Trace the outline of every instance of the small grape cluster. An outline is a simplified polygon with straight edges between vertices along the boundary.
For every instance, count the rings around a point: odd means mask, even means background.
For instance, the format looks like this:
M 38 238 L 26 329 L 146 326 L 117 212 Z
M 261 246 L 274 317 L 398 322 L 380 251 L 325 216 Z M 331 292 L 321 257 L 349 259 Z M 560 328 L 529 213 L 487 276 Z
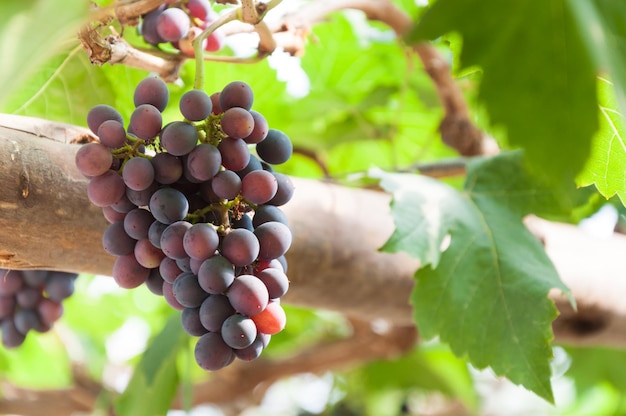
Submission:
M 209 0 L 188 0 L 180 2 L 170 2 L 171 4 L 163 4 L 156 9 L 142 16 L 139 31 L 145 42 L 154 45 L 169 43 L 184 54 L 190 57 L 194 57 L 193 40 L 212 23 L 216 20 L 217 14 L 212 8 Z M 217 52 L 224 46 L 225 38 L 223 33 L 218 29 L 210 34 L 203 42 L 203 50 L 210 52 Z
M 76 163 L 79 170 L 90 179 L 87 190 L 90 201 L 101 208 L 110 224 L 103 234 L 103 248 L 116 257 L 112 276 L 122 288 L 134 288 L 144 283 L 155 294 L 162 295 L 173 308 L 182 311 L 182 325 L 189 334 L 198 337 L 195 352 L 196 361 L 205 370 L 217 370 L 231 363 L 234 359 L 251 360 L 258 357 L 273 335 L 285 328 L 286 316 L 278 300 L 288 291 L 287 264 L 284 256 L 293 241 L 286 216 L 279 207 L 291 199 L 295 187 L 289 177 L 273 170 L 272 165 L 281 164 L 290 159 L 293 149 L 290 139 L 281 131 L 269 127 L 264 115 L 252 109 L 253 92 L 249 85 L 240 81 L 232 82 L 211 96 L 199 89 L 189 90 L 181 97 L 179 108 L 184 120 L 171 122 L 162 127 L 162 113 L 168 104 L 169 94 L 166 84 L 160 78 L 150 77 L 138 83 L 134 96 L 135 108 L 126 127 L 120 113 L 109 105 L 97 105 L 88 112 L 87 124 L 101 141 L 83 145 L 76 153 Z
M 0 269 L 0 329 L 2 333 L 2 345 L 7 348 L 14 348 L 20 346 L 24 341 L 29 331 L 47 332 L 63 313 L 62 302 L 74 293 L 74 284 L 77 274 L 57 271 L 37 270 L 12 270 Z

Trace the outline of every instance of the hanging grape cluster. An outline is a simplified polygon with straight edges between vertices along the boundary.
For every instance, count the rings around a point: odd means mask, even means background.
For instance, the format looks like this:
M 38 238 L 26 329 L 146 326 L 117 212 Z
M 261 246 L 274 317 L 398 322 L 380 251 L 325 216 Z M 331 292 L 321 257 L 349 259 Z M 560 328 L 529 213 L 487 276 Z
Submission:
M 218 370 L 236 359 L 251 360 L 259 356 L 273 335 L 284 329 L 286 318 L 279 301 L 289 287 L 285 254 L 293 240 L 285 214 L 279 207 L 290 200 L 295 188 L 288 176 L 273 171 L 272 165 L 285 163 L 292 154 L 292 142 L 283 132 L 271 128 L 262 114 L 252 109 L 253 92 L 248 84 L 238 81 L 228 84 L 219 92 L 209 95 L 202 90 L 190 90 L 181 97 L 179 108 L 184 119 L 163 125 L 162 113 L 169 101 L 168 88 L 160 78 L 148 77 L 138 84 L 134 94 L 135 109 L 126 125 L 116 108 L 100 104 L 89 111 L 87 124 L 101 141 L 83 145 L 76 153 L 76 163 L 79 170 L 90 179 L 87 190 L 90 201 L 101 208 L 110 224 L 103 234 L 102 245 L 107 252 L 117 257 L 113 269 L 113 277 L 122 288 L 133 288 L 144 284 L 154 293 L 162 296 L 174 308 L 182 311 L 182 325 L 189 334 L 198 337 L 195 352 L 197 363 L 206 370 Z
M 2 333 L 2 345 L 7 348 L 14 348 L 22 345 L 29 331 L 44 332 L 49 331 L 53 325 L 63 314 L 63 301 L 74 293 L 74 284 L 77 274 L 58 271 L 36 270 L 12 270 L 0 269 L 0 329 Z
M 171 4 L 163 4 L 156 9 L 142 16 L 139 32 L 145 42 L 154 45 L 170 44 L 187 56 L 194 57 L 194 49 L 192 43 L 208 26 L 216 20 L 217 15 L 211 7 L 209 0 L 189 0 L 181 2 L 170 2 Z M 219 29 L 210 34 L 203 42 L 203 50 L 210 52 L 219 51 L 224 45 L 225 37 Z

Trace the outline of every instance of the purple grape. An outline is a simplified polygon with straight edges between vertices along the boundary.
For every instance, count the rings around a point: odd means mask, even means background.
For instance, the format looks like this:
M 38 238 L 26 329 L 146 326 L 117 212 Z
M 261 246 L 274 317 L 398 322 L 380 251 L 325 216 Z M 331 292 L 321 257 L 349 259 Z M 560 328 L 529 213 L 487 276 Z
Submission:
M 105 206 L 107 207 L 102 207 L 102 211 L 104 216 L 106 220 L 110 223 L 121 221 L 125 220 L 126 213 L 121 213 L 117 211 L 110 206 Z
M 255 274 L 265 285 L 268 291 L 270 299 L 280 298 L 286 294 L 288 290 L 289 286 L 289 282 L 288 278 L 284 272 L 276 268 L 267 268 Z
M 208 332 L 202 325 L 200 321 L 199 314 L 200 307 L 195 308 L 185 308 L 182 312 L 181 316 L 181 320 L 182 326 L 186 333 L 192 336 L 201 336 Z
M 205 223 L 197 223 L 190 227 L 185 233 L 183 240 L 183 244 L 185 251 L 191 258 L 202 260 L 212 257 L 219 245 L 219 237 L 215 229 L 211 226 Z
M 145 283 L 146 287 L 150 290 L 150 292 L 158 296 L 163 296 L 163 283 L 164 281 L 160 273 L 158 267 L 151 270 L 149 275 Z
M 252 131 L 249 135 L 244 137 L 244 141 L 249 144 L 255 144 L 265 139 L 267 135 L 269 130 L 269 126 L 267 121 L 264 116 L 260 113 L 254 110 L 250 110 L 250 114 L 252 115 L 254 123 L 254 127 Z
M 25 335 L 18 331 L 14 323 L 13 319 L 3 319 L 0 327 L 1 333 L 2 343 L 5 348 L 14 348 L 18 347 L 23 344 L 25 339 Z
M 22 308 L 29 309 L 34 309 L 39 303 L 43 297 L 42 288 L 27 287 L 23 287 L 16 295 L 17 304 Z
M 110 208 L 120 213 L 126 214 L 134 209 L 138 208 L 137 207 L 128 197 L 125 192 L 119 200 L 114 203 L 110 205 Z
M 110 254 L 116 256 L 120 256 L 132 253 L 136 244 L 136 240 L 129 236 L 126 231 L 124 226 L 124 222 L 120 221 L 109 225 L 105 230 L 102 236 L 102 245 L 105 251 Z
M 255 210 L 253 219 L 252 219 L 254 228 L 255 228 L 262 224 L 267 222 L 274 221 L 280 222 L 288 226 L 289 225 L 287 216 L 281 209 L 273 205 L 260 205 Z
M 151 76 L 142 80 L 135 89 L 134 94 L 134 105 L 138 107 L 143 104 L 151 104 L 162 113 L 167 106 L 169 98 L 169 91 L 165 82 L 161 79 L 155 76 Z
M 278 189 L 278 185 L 276 177 L 272 173 L 262 170 L 249 172 L 242 180 L 241 191 L 242 196 L 249 202 L 256 205 L 261 205 L 271 200 L 275 195 Z
M 165 224 L 158 221 L 154 221 L 150 226 L 148 230 L 148 237 L 151 243 L 156 247 L 160 248 L 160 240 L 163 232 L 168 226 L 168 224 Z
M 211 144 L 202 143 L 204 144 L 197 145 L 188 155 L 186 161 L 186 167 L 187 171 L 192 178 L 198 181 L 206 181 L 212 179 L 219 171 L 222 162 L 222 158 L 219 150 Z
M 19 309 L 16 313 L 14 317 L 14 321 L 15 327 L 17 331 L 26 336 L 30 330 L 34 330 L 40 327 L 42 323 L 40 318 L 38 314 L 35 310 L 29 309 Z
M 198 365 L 205 370 L 210 371 L 216 371 L 229 365 L 235 358 L 233 351 L 223 340 L 219 333 L 210 332 L 203 335 L 197 341 L 194 352 L 195 359 Z
M 199 313 L 199 317 L 203 326 L 209 331 L 214 332 L 220 332 L 223 323 L 227 318 L 235 313 L 234 309 L 226 296 L 218 294 L 214 294 L 209 296 L 205 299 L 200 307 Z
M 89 128 L 93 133 L 97 134 L 99 128 L 102 123 L 108 120 L 115 120 L 123 125 L 124 121 L 120 113 L 114 108 L 108 105 L 104 104 L 99 104 L 90 109 L 87 116 L 87 123 Z
M 112 275 L 115 281 L 121 288 L 128 289 L 132 289 L 138 287 L 146 281 L 150 273 L 150 270 L 142 266 L 137 261 L 133 253 L 131 253 L 117 258 L 113 266 Z
M 260 160 L 254 155 L 250 155 L 250 158 L 248 163 L 244 169 L 237 171 L 236 172 L 239 177 L 242 178 L 246 176 L 249 173 L 256 170 L 263 170 L 263 167 Z
M 108 170 L 103 174 L 92 178 L 89 183 L 87 189 L 88 198 L 93 204 L 99 207 L 109 206 L 115 203 L 124 195 L 126 188 L 123 180 L 119 174 L 112 170 Z
M 215 195 L 219 198 L 230 200 L 234 199 L 241 191 L 241 178 L 234 172 L 230 170 L 222 170 L 216 175 L 211 182 L 211 189 Z
M 44 325 L 51 326 L 63 315 L 64 308 L 61 302 L 56 302 L 48 298 L 43 297 L 37 306 L 37 310 L 42 321 Z
M 191 15 L 192 16 L 202 21 L 207 21 L 211 17 L 212 13 L 211 5 L 209 0 L 188 0 L 187 6 Z
M 180 100 L 179 105 L 180 112 L 187 120 L 194 121 L 202 121 L 209 117 L 213 107 L 211 99 L 204 90 L 193 89 L 184 93 Z M 191 9 L 191 3 L 189 5 Z
M 165 5 L 161 5 L 160 7 L 144 15 L 141 25 L 141 34 L 145 41 L 150 44 L 155 45 L 166 41 L 158 34 L 157 27 L 158 18 L 162 13 L 165 8 Z
M 156 191 L 150 199 L 149 206 L 151 212 L 155 219 L 165 224 L 170 224 L 184 219 L 188 213 L 189 207 L 188 201 L 183 193 L 173 188 L 161 188 Z
M 132 112 L 128 128 L 128 132 L 141 139 L 149 141 L 158 136 L 162 126 L 162 116 L 159 110 L 154 106 L 150 104 L 141 104 Z
M 292 242 L 292 235 L 289 227 L 282 223 L 274 221 L 270 221 L 260 225 L 254 230 L 254 234 L 258 240 L 260 248 L 258 254 L 258 258 L 262 260 L 272 260 L 284 255 L 289 248 Z
M 152 163 L 148 159 L 141 157 L 133 157 L 126 162 L 123 168 L 122 177 L 127 187 L 135 191 L 142 191 L 148 188 L 153 183 L 155 174 Z
M 106 120 L 100 124 L 98 129 L 97 134 L 100 139 L 101 144 L 109 148 L 116 149 L 122 147 L 126 143 L 127 139 L 126 135 L 126 131 L 123 124 L 117 120 Z
M 0 295 L 13 295 L 23 288 L 23 281 L 19 272 L 15 271 L 0 269 Z
M 250 111 L 253 103 L 254 95 L 252 89 L 247 83 L 240 81 L 235 81 L 226 85 L 222 90 L 219 96 L 220 107 L 224 111 L 234 107 L 240 107 Z
M 159 266 L 159 270 L 163 280 L 171 284 L 173 284 L 177 277 L 179 276 L 184 272 L 178 266 L 175 260 L 168 257 L 165 257 L 161 262 Z
M 183 167 L 181 159 L 178 157 L 166 152 L 162 152 L 156 154 L 151 160 L 154 170 L 155 180 L 161 184 L 173 184 L 181 178 L 183 173 Z
M 161 133 L 161 146 L 174 156 L 184 156 L 194 149 L 199 139 L 196 128 L 190 123 L 179 121 L 175 121 L 166 125 Z
M 237 277 L 230 287 L 227 293 L 228 299 L 235 310 L 240 313 L 247 316 L 253 316 L 259 313 L 265 309 L 269 301 L 269 294 L 265 285 L 261 280 L 254 276 L 245 274 Z
M 165 281 L 163 283 L 163 296 L 167 303 L 173 308 L 180 311 L 184 310 L 185 307 L 178 302 L 174 296 L 173 291 L 173 285 Z
M 252 263 L 257 257 L 259 253 L 260 246 L 255 234 L 246 229 L 234 229 L 222 239 L 222 255 L 230 261 L 234 266 L 246 266 Z
M 184 234 L 191 226 L 190 222 L 182 221 L 178 221 L 169 225 L 162 233 L 160 241 L 160 247 L 165 255 L 176 260 L 188 258 L 184 249 L 183 242 Z
M 82 174 L 88 177 L 101 175 L 108 171 L 111 167 L 113 160 L 112 154 L 108 148 L 102 144 L 93 142 L 81 146 L 76 153 L 75 158 L 75 162 L 78 169 Z
M 35 270 L 29 269 L 31 270 L 22 270 L 18 273 L 20 273 L 25 284 L 30 287 L 39 289 L 43 287 L 47 278 L 49 272 L 45 270 Z
M 234 171 L 239 171 L 245 168 L 250 161 L 250 152 L 246 143 L 241 139 L 225 138 L 219 143 L 218 148 L 221 154 L 222 160 L 222 165 L 227 169 Z
M 295 188 L 293 183 L 289 176 L 278 172 L 273 173 L 277 180 L 278 188 L 275 196 L 271 200 L 266 203 L 269 205 L 280 206 L 285 204 L 290 201 L 293 195 Z
M 50 272 L 46 281 L 44 289 L 47 297 L 51 300 L 59 303 L 65 299 L 69 298 L 74 293 L 75 285 L 75 276 L 77 275 L 63 272 Z
M 269 129 L 268 133 L 264 140 L 256 144 L 256 151 L 260 158 L 266 162 L 272 164 L 281 164 L 286 162 L 291 157 L 293 150 L 293 146 L 288 136 L 281 131 L 274 129 Z
M 203 261 L 198 271 L 198 281 L 203 290 L 211 294 L 219 294 L 225 292 L 235 279 L 234 267 L 230 261 L 220 255 L 216 255 Z
M 159 36 L 164 40 L 170 42 L 175 42 L 185 37 L 189 31 L 191 24 L 189 17 L 182 9 L 176 8 L 169 8 L 165 10 L 158 16 L 156 29 Z
M 251 345 L 257 337 L 257 330 L 254 321 L 247 317 L 239 314 L 235 314 L 227 318 L 224 322 L 221 329 L 222 338 L 227 345 L 234 349 L 242 349 Z
M 257 336 L 253 343 L 247 347 L 242 349 L 234 349 L 233 351 L 238 359 L 245 361 L 251 361 L 259 357 L 269 341 L 266 340 L 267 337 L 270 337 L 270 335 L 259 333 L 257 333 Z
M 222 130 L 226 135 L 232 138 L 244 138 L 251 134 L 254 128 L 254 119 L 250 112 L 245 109 L 238 107 L 233 107 L 228 109 L 224 112 L 220 121 Z
M 155 181 L 146 189 L 140 191 L 136 191 L 126 187 L 126 196 L 135 206 L 140 207 L 148 206 L 150 202 L 152 196 L 159 188 L 159 184 Z
M 134 254 L 136 259 L 139 264 L 146 268 L 151 269 L 159 267 L 160 263 L 165 257 L 163 251 L 151 244 L 148 238 L 145 238 L 138 241 L 135 245 L 134 250 Z
M 123 221 L 125 231 L 128 236 L 136 240 L 139 240 L 148 237 L 150 227 L 154 221 L 152 214 L 148 210 L 140 208 L 136 208 L 128 212 Z
M 192 308 L 199 307 L 208 296 L 208 295 L 199 285 L 197 276 L 190 272 L 185 272 L 176 279 L 173 284 L 173 292 L 174 296 L 179 303 L 187 308 Z

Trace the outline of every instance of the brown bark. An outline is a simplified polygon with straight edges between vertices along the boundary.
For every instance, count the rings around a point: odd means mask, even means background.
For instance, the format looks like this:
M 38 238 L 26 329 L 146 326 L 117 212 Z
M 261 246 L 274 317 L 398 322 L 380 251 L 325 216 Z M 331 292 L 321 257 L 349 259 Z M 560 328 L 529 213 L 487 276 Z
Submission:
M 363 320 L 383 319 L 400 326 L 412 324 L 412 313 L 409 296 L 418 262 L 405 255 L 381 253 L 378 249 L 392 233 L 393 224 L 389 211 L 389 196 L 377 191 L 354 189 L 323 182 L 293 178 L 296 188 L 295 198 L 283 208 L 290 220 L 295 239 L 288 255 L 291 288 L 284 301 L 297 305 L 332 310 Z M 4 191 L 0 197 L 0 226 L 4 232 L 0 238 L 0 268 L 42 268 L 110 275 L 114 259 L 100 247 L 101 234 L 107 225 L 98 209 L 91 206 L 86 197 L 87 180 L 78 173 L 74 165 L 74 155 L 79 145 L 67 144 L 80 130 L 40 120 L 17 117 L 1 117 L 0 122 L 0 157 L 5 161 L 0 168 L 0 178 Z M 562 315 L 554 324 L 556 342 L 626 347 L 626 307 L 621 299 L 626 291 L 626 267 L 619 254 L 626 252 L 626 236 L 616 234 L 607 240 L 593 238 L 573 226 L 534 219 L 531 227 L 543 237 L 548 254 L 578 302 L 578 312 L 574 313 L 561 294 L 552 294 Z

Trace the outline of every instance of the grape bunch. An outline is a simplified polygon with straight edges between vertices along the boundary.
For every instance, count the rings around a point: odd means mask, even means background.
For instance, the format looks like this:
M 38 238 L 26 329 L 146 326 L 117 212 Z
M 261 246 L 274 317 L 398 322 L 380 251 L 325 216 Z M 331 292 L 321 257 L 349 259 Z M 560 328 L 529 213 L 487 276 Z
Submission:
M 47 332 L 63 313 L 62 301 L 72 295 L 74 291 L 74 284 L 77 274 L 57 271 L 37 270 L 12 270 L 0 269 L 0 326 L 2 345 L 7 348 L 14 348 L 20 346 L 24 341 L 29 331 Z
M 218 16 L 212 8 L 209 0 L 188 0 L 180 2 L 170 2 L 171 4 L 162 4 L 156 9 L 142 16 L 139 31 L 145 42 L 154 45 L 169 43 L 184 54 L 193 58 L 195 54 L 192 43 Z M 203 42 L 203 50 L 211 52 L 221 51 L 225 41 L 224 34 L 218 29 L 210 34 Z
M 279 299 L 288 291 L 287 264 L 284 256 L 293 241 L 286 216 L 279 207 L 291 199 L 295 187 L 289 177 L 273 170 L 272 165 L 282 164 L 290 158 L 293 149 L 290 139 L 282 131 L 270 128 L 264 115 L 252 109 L 253 92 L 249 85 L 236 80 L 212 95 L 198 89 L 188 91 L 180 98 L 179 109 L 183 119 L 163 125 L 162 112 L 168 104 L 169 93 L 164 81 L 150 76 L 137 85 L 134 95 L 135 108 L 126 126 L 121 115 L 114 107 L 97 105 L 88 112 L 87 124 L 101 141 L 83 145 L 76 153 L 76 163 L 79 170 L 90 179 L 87 190 L 90 201 L 101 208 L 110 224 L 103 234 L 102 245 L 107 252 L 117 257 L 113 269 L 113 277 L 121 287 L 130 289 L 144 284 L 154 293 L 163 296 L 169 305 L 182 312 L 182 326 L 190 335 L 199 337 L 195 351 L 196 360 L 202 368 L 213 371 L 228 365 L 236 358 L 250 360 L 257 358 L 268 343 L 271 336 L 284 328 L 286 317 Z

